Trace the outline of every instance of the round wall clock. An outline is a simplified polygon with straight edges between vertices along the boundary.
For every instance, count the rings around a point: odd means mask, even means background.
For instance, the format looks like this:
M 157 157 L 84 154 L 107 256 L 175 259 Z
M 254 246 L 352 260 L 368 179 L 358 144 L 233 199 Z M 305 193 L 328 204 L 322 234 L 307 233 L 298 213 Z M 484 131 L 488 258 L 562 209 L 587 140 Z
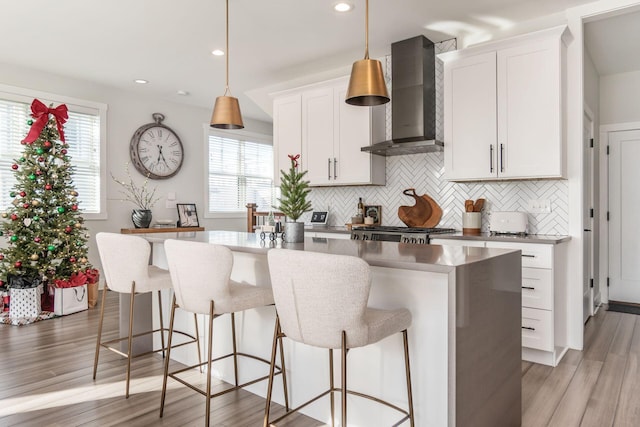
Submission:
M 130 146 L 130 155 L 132 163 L 137 170 L 144 175 L 152 179 L 165 179 L 174 176 L 180 169 L 182 165 L 184 152 L 182 144 L 176 133 L 171 129 L 162 123 L 165 117 L 160 113 L 151 114 L 155 123 L 145 124 L 136 130 L 131 139 Z

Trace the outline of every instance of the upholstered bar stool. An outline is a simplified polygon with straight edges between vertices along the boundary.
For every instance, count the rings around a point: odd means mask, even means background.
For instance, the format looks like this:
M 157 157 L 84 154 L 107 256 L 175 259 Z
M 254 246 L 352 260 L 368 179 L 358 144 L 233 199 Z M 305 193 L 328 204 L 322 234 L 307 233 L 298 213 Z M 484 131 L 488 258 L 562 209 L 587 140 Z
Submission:
M 367 307 L 371 283 L 370 268 L 366 262 L 356 257 L 316 253 L 283 249 L 273 249 L 268 252 L 268 262 L 277 313 L 271 360 L 271 372 L 273 372 L 276 353 L 276 341 L 285 336 L 297 342 L 329 350 L 329 389 L 274 420 L 269 420 L 273 381 L 274 376 L 270 374 L 264 420 L 264 427 L 275 424 L 292 413 L 329 394 L 330 398 L 332 427 L 335 419 L 334 392 L 341 392 L 341 426 L 347 426 L 347 394 L 363 397 L 388 406 L 405 415 L 394 426 L 408 421 L 414 427 L 407 330 L 411 323 L 411 313 L 406 309 L 384 310 Z M 347 389 L 347 353 L 349 349 L 367 346 L 401 331 L 403 337 L 408 409 L 404 409 L 375 397 Z M 333 370 L 333 349 L 339 349 L 341 353 L 341 387 L 334 387 Z
M 268 360 L 250 354 L 239 352 L 237 348 L 234 313 L 275 304 L 271 288 L 238 283 L 230 279 L 233 263 L 233 253 L 224 246 L 206 243 L 174 240 L 165 240 L 164 246 L 175 293 L 172 306 L 169 330 L 167 356 L 165 363 L 163 385 L 161 399 L 160 418 L 163 415 L 168 377 L 172 378 L 206 397 L 206 406 L 205 425 L 209 425 L 212 398 L 267 379 L 270 375 L 265 375 L 238 385 L 238 356 L 246 357 L 269 364 Z M 175 311 L 178 307 L 189 312 L 208 315 L 207 353 L 206 362 L 169 372 L 169 362 L 172 345 L 172 335 Z M 213 320 L 224 314 L 230 314 L 233 351 L 228 354 L 213 358 Z M 233 356 L 235 386 L 213 394 L 211 392 L 211 381 L 212 363 Z M 190 383 L 179 375 L 204 365 L 208 366 L 205 390 Z M 270 376 L 282 374 L 283 380 L 285 402 L 288 402 L 284 364 L 284 358 L 281 358 L 281 368 L 271 364 Z
M 126 381 L 126 398 L 129 397 L 131 366 L 132 359 L 153 353 L 162 351 L 164 357 L 165 348 L 164 333 L 169 330 L 164 327 L 162 313 L 161 290 L 172 288 L 171 278 L 168 271 L 148 264 L 151 251 L 150 243 L 142 237 L 102 232 L 95 235 L 104 275 L 106 280 L 102 295 L 101 309 L 94 362 L 93 379 L 96 378 L 100 349 L 103 347 L 127 358 Z M 113 291 L 130 295 L 128 336 L 108 341 L 101 341 L 107 289 Z M 133 334 L 135 295 L 157 291 L 158 299 L 160 328 Z M 162 347 L 133 355 L 132 347 L 134 338 L 159 332 Z M 195 323 L 195 336 L 181 331 L 179 333 L 188 339 L 179 346 L 195 343 L 199 346 L 197 320 L 194 314 Z M 128 344 L 126 353 L 113 346 L 125 340 Z

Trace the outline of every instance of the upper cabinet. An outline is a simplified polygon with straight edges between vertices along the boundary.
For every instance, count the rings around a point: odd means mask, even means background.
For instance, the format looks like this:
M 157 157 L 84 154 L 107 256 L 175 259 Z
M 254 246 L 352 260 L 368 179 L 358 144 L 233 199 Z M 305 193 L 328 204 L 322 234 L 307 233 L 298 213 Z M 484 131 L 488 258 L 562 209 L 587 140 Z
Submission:
M 565 26 L 522 36 L 512 39 L 439 55 L 444 62 L 444 140 L 445 178 L 453 181 L 544 178 L 565 178 L 565 171 L 564 90 Z
M 288 169 L 290 161 L 286 155 L 301 153 L 301 168 L 308 171 L 306 177 L 312 186 L 365 185 L 385 185 L 385 158 L 362 152 L 359 148 L 384 139 L 385 113 L 384 106 L 376 107 L 357 107 L 349 105 L 344 102 L 349 78 L 341 78 L 277 94 L 274 99 L 274 148 L 275 170 Z

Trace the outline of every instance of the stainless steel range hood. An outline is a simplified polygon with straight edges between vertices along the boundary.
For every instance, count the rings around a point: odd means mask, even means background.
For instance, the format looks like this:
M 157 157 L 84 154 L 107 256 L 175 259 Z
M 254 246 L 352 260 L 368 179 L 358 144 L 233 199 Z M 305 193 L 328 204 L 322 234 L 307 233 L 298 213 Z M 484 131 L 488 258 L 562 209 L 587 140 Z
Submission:
M 394 43 L 391 47 L 392 73 L 392 93 L 391 97 L 392 119 L 392 140 L 378 143 L 360 149 L 366 152 L 386 156 L 442 151 L 444 143 L 435 139 L 436 113 L 435 60 L 434 43 L 422 35 Z

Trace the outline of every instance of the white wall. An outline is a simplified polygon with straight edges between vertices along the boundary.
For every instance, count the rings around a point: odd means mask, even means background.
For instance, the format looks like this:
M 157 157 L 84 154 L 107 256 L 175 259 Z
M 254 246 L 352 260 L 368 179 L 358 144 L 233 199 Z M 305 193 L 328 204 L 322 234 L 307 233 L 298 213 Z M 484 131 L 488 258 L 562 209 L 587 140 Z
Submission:
M 634 71 L 632 72 L 602 76 L 600 79 L 600 96 L 601 124 L 614 124 L 640 121 L 640 87 L 640 71 Z
M 244 230 L 246 226 L 246 214 L 238 218 L 204 219 L 204 202 L 205 180 L 204 162 L 205 148 L 203 126 L 210 121 L 211 110 L 179 104 L 171 101 L 143 96 L 80 80 L 67 78 L 40 71 L 0 63 L 0 83 L 4 84 L 107 104 L 107 162 L 106 166 L 108 219 L 86 221 L 91 236 L 89 253 L 91 262 L 96 266 L 100 266 L 94 238 L 96 233 L 102 231 L 118 232 L 122 228 L 132 228 L 131 216 L 132 204 L 120 201 L 119 186 L 111 180 L 109 172 L 122 179 L 126 178 L 125 166 L 129 159 L 129 143 L 134 131 L 143 124 L 153 122 L 151 114 L 157 111 L 165 115 L 164 124 L 175 130 L 183 143 L 185 154 L 183 166 L 177 175 L 167 180 L 150 181 L 150 185 L 157 185 L 161 199 L 153 208 L 153 219 L 178 219 L 174 201 L 169 209 L 165 205 L 167 192 L 175 192 L 179 203 L 196 203 L 201 225 L 209 229 Z M 244 118 L 246 131 L 272 135 L 271 124 Z M 144 177 L 130 166 L 132 177 L 142 184 Z

